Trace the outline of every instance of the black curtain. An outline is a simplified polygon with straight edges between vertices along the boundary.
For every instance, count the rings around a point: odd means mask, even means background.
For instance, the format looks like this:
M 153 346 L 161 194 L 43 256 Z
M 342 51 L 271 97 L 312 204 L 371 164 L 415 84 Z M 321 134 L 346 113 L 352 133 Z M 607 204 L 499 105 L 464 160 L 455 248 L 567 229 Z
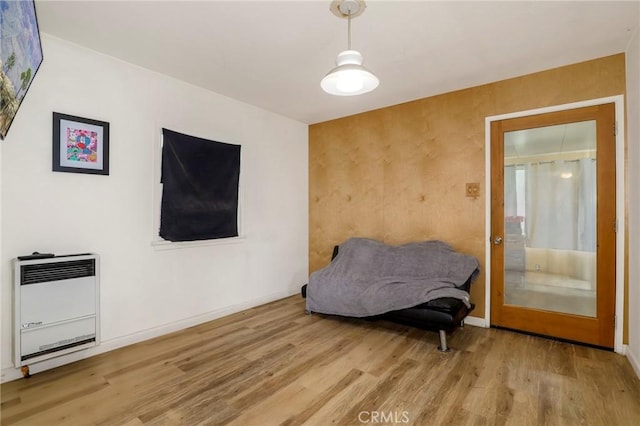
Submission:
M 240 146 L 203 139 L 163 129 L 162 170 L 161 182 L 163 186 L 161 206 L 160 235 L 163 239 L 170 241 L 189 241 L 213 239 L 238 236 L 238 190 L 240 170 Z

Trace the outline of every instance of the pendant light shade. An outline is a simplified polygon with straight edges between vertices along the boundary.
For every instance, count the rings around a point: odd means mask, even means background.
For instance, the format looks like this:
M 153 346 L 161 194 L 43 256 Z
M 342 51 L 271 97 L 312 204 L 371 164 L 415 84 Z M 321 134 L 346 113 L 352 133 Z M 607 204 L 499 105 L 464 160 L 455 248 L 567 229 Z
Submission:
M 321 81 L 321 86 L 324 91 L 330 94 L 340 96 L 349 96 L 358 95 L 372 91 L 379 85 L 379 81 L 377 77 L 363 66 L 363 58 L 359 51 L 351 50 L 351 18 L 358 16 L 364 11 L 365 5 L 363 0 L 334 0 L 331 7 L 332 12 L 337 16 L 348 18 L 348 49 L 338 54 L 336 61 L 336 67 L 331 70 Z
M 345 96 L 357 95 L 369 92 L 373 90 L 379 85 L 379 79 L 362 65 L 362 56 L 358 51 L 352 50 L 347 50 L 340 53 L 336 60 L 336 67 L 329 72 L 321 81 L 321 86 L 324 91 L 332 95 Z

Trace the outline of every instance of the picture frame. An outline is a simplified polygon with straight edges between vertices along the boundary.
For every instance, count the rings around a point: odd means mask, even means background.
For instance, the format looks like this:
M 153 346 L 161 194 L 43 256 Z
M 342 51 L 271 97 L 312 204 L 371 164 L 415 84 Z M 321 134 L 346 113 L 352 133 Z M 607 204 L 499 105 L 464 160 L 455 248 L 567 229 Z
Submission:
M 4 140 L 43 60 L 43 54 L 34 0 L 28 1 L 10 1 L 0 0 L 0 52 L 0 140 Z
M 53 156 L 52 171 L 57 172 L 66 172 L 92 174 L 109 175 L 109 123 L 102 121 L 61 113 L 53 112 Z

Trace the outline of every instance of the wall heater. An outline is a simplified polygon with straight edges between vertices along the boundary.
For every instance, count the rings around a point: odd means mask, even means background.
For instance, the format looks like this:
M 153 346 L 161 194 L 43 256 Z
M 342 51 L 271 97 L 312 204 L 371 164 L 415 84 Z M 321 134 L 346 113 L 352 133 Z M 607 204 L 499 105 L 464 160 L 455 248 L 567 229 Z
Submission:
M 81 254 L 34 259 L 27 256 L 14 260 L 14 365 L 22 368 L 23 375 L 28 376 L 28 365 L 97 345 L 99 341 L 99 256 L 92 254 Z

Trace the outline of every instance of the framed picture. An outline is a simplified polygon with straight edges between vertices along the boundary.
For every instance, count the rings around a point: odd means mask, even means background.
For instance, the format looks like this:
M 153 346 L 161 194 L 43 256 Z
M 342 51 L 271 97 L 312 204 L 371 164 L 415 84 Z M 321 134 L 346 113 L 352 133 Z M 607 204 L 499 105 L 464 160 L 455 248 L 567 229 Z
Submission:
M 41 43 L 34 1 L 12 1 L 0 0 L 0 135 L 0 139 L 4 139 L 43 59 Z
M 109 171 L 109 123 L 101 121 L 53 112 L 53 162 L 52 167 L 53 171 L 108 175 Z

